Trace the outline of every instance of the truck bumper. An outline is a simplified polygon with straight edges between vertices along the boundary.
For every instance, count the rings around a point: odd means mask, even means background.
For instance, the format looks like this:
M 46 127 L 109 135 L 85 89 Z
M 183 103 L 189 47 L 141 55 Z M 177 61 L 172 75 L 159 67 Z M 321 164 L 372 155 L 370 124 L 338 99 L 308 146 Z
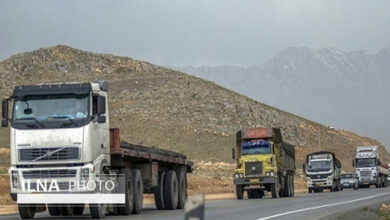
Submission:
M 359 186 L 365 186 L 376 185 L 378 183 L 377 179 L 373 179 L 375 180 L 359 180 L 358 183 Z
M 253 185 L 266 184 L 275 183 L 275 177 L 259 177 L 257 178 L 235 178 L 234 180 L 234 184 L 237 185 Z
M 328 179 L 321 179 L 323 180 L 318 180 L 307 182 L 307 187 L 310 188 L 316 189 L 325 188 L 325 189 L 333 187 L 332 186 L 332 182 L 328 181 L 326 180 Z
M 17 200 L 17 193 L 30 193 L 37 188 L 37 185 L 46 181 L 48 186 L 54 181 L 58 184 L 59 191 L 53 192 L 92 192 L 85 187 L 79 187 L 81 182 L 81 172 L 87 169 L 89 170 L 89 176 L 87 180 L 93 180 L 95 176 L 90 172 L 94 169 L 92 164 L 88 164 L 83 166 L 61 167 L 27 168 L 17 168 L 13 166 L 9 170 L 10 176 L 10 180 L 11 198 Z M 51 193 L 44 190 L 38 192 Z M 72 187 L 77 184 L 77 187 Z

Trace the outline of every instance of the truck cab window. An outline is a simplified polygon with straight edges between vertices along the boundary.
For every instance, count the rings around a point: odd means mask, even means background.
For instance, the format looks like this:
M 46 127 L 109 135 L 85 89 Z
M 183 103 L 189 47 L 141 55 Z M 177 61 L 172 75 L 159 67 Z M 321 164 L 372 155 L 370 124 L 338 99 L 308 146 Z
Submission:
M 98 109 L 98 96 L 94 95 L 93 97 L 92 95 L 92 115 L 95 116 L 97 115 Z

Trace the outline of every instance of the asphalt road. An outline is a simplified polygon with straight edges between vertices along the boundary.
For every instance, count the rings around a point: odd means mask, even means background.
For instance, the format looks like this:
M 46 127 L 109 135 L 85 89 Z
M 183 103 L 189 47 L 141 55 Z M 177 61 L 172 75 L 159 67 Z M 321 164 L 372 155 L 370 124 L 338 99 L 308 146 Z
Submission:
M 235 219 L 244 220 L 248 219 L 255 220 L 278 219 L 317 219 L 332 214 L 354 208 L 384 201 L 390 201 L 390 187 L 378 189 L 373 188 L 369 189 L 360 189 L 356 191 L 350 190 L 345 190 L 341 192 L 337 192 L 331 193 L 329 192 L 310 194 L 305 193 L 299 194 L 292 198 L 283 198 L 273 199 L 268 196 L 262 199 L 242 200 L 214 200 L 206 202 L 205 219 L 237 220 Z M 156 219 L 167 220 L 184 219 L 184 210 L 166 211 L 159 211 L 155 210 L 154 205 L 146 205 L 143 211 L 140 215 L 122 216 L 107 216 L 106 219 L 122 219 L 143 220 Z M 64 219 L 51 217 L 46 213 L 38 213 L 35 218 L 42 219 L 46 218 L 55 219 Z M 19 215 L 11 215 L 9 216 L 0 216 L 0 219 L 19 219 Z M 70 217 L 67 219 L 90 219 L 89 215 L 85 214 L 84 216 L 78 217 Z

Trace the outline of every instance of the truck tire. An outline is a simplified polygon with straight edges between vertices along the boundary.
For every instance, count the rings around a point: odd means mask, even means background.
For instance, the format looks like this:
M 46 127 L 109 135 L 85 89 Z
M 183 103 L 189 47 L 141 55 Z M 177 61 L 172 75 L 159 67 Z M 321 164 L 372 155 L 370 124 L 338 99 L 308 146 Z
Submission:
M 183 168 L 178 174 L 179 192 L 178 206 L 176 207 L 179 209 L 184 209 L 185 204 L 187 200 L 187 187 L 186 172 Z
M 294 182 L 295 178 L 294 172 L 291 176 L 292 191 L 292 197 L 295 196 L 295 180 Z
M 264 196 L 264 190 L 258 190 L 258 198 L 263 198 Z
M 292 197 L 293 195 L 293 190 L 292 181 L 293 177 L 290 173 L 288 176 L 288 197 Z
M 277 193 L 278 195 L 277 188 L 277 183 L 272 183 L 271 186 L 271 192 L 272 198 L 277 198 Z
M 254 195 L 254 190 L 247 190 L 247 195 L 248 199 L 252 199 L 255 198 Z
M 48 211 L 51 217 L 52 216 L 60 216 L 60 214 L 61 214 L 58 206 L 57 205 L 49 204 L 46 206 L 48 207 Z
M 154 196 L 155 205 L 157 210 L 163 210 L 165 209 L 164 198 L 164 184 L 165 172 L 159 172 L 158 186 L 155 186 L 153 190 Z
M 143 201 L 143 181 L 141 173 L 139 170 L 140 169 L 133 169 L 131 170 L 134 182 L 134 186 L 133 184 L 134 190 L 134 207 L 132 211 L 133 214 L 140 214 L 142 209 Z
M 19 214 L 22 219 L 30 219 L 34 218 L 35 212 L 35 207 L 33 205 L 23 204 L 18 204 L 18 208 Z
M 243 198 L 244 189 L 243 191 L 243 185 L 236 185 L 236 197 L 238 200 L 242 200 Z
M 73 207 L 73 215 L 82 215 L 84 211 L 85 206 L 83 205 L 85 204 L 75 204 Z
M 281 176 L 281 179 L 279 193 L 279 197 L 286 197 L 287 193 L 286 191 L 287 189 L 287 176 Z
M 131 172 L 128 168 L 124 168 L 120 170 L 119 174 L 124 177 L 124 181 L 119 181 L 118 186 L 119 192 L 124 193 L 125 193 L 125 204 L 118 205 L 118 211 L 120 215 L 129 215 L 132 213 L 134 205 L 134 194 L 133 189 L 134 191 L 133 183 L 134 185 L 133 177 Z
M 178 202 L 179 190 L 178 186 L 178 182 L 176 174 L 176 172 L 172 170 L 168 170 L 165 177 L 164 194 L 165 209 L 173 210 L 177 208 Z
M 336 191 L 341 191 L 341 182 L 339 181 L 338 180 L 337 185 Z

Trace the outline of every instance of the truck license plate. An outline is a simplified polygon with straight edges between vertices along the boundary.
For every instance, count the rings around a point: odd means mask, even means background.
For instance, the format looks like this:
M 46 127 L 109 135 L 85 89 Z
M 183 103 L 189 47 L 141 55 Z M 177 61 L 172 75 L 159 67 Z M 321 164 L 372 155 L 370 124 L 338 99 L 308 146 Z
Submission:
M 258 183 L 260 181 L 257 179 L 250 179 L 250 183 Z
M 367 185 L 370 183 L 366 182 L 363 184 Z

